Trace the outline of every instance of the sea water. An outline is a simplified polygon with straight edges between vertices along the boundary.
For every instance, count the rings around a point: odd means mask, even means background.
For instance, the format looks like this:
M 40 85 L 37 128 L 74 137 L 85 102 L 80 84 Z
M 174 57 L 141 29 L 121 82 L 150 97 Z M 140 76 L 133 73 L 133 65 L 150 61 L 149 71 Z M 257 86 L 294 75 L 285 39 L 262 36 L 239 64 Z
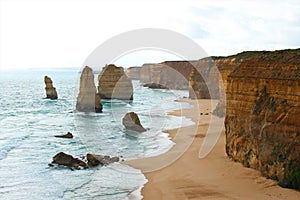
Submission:
M 187 95 L 187 91 L 163 90 L 155 90 L 142 87 L 138 81 L 133 81 L 134 89 L 134 100 L 130 102 L 118 100 L 102 100 L 103 106 L 103 114 L 72 112 L 75 107 L 80 75 L 77 70 L 22 70 L 14 71 L 10 70 L 0 71 L 0 199 L 115 199 L 142 198 L 136 193 L 147 181 L 140 171 L 127 166 L 121 163 L 116 163 L 103 167 L 98 167 L 85 170 L 71 170 L 63 167 L 59 168 L 47 167 L 54 155 L 60 152 L 64 152 L 79 158 L 89 153 L 113 156 L 119 156 L 126 160 L 157 155 L 167 151 L 175 144 L 161 131 L 193 124 L 191 120 L 181 117 L 168 116 L 166 113 L 171 110 L 189 107 L 186 103 L 175 102 L 174 100 Z M 126 112 L 135 112 L 139 115 L 142 125 L 150 130 L 141 134 L 132 133 L 125 130 L 122 124 L 122 118 Z M 58 93 L 59 99 L 55 100 L 44 99 L 45 95 L 44 75 L 50 76 Z M 60 135 L 72 131 L 74 139 L 67 139 L 55 138 L 54 135 Z

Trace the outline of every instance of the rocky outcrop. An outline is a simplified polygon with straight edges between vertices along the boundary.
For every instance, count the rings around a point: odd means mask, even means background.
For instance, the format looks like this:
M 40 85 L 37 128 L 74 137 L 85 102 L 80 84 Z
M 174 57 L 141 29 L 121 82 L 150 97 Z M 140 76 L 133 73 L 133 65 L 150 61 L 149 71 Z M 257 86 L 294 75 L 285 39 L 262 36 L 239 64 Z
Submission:
M 87 157 L 86 155 L 88 162 L 88 166 L 92 167 L 99 166 L 108 165 L 115 162 L 119 162 L 119 157 L 114 157 L 99 155 L 91 154 L 87 154 Z
M 132 82 L 127 76 L 124 72 L 124 70 L 122 67 L 118 67 L 112 64 L 105 66 L 100 74 L 99 73 L 98 80 L 98 90 L 101 96 L 101 98 L 106 99 L 115 99 L 128 100 L 132 100 L 133 98 L 133 89 Z
M 53 83 L 50 77 L 46 76 L 45 75 L 44 80 L 46 87 L 45 86 L 46 94 L 46 98 L 53 100 L 58 98 L 57 91 L 56 93 L 56 89 L 57 88 L 53 87 Z
M 62 138 L 69 138 L 67 139 L 73 138 L 73 134 L 69 132 L 67 134 L 61 135 L 56 135 L 53 137 Z
M 49 164 L 49 166 L 54 167 L 54 164 L 61 165 L 68 167 L 73 170 L 74 169 L 78 169 L 83 168 L 85 169 L 89 167 L 94 167 L 99 166 L 108 165 L 115 162 L 119 162 L 120 158 L 118 157 L 113 157 L 100 155 L 92 154 L 89 153 L 86 155 L 87 163 L 82 160 L 75 158 L 71 155 L 67 154 L 63 152 L 60 152 L 53 157 L 53 159 L 52 163 Z
M 126 74 L 129 79 L 134 80 L 139 80 L 140 78 L 140 73 L 141 67 L 130 67 L 126 70 Z
M 154 83 L 147 83 L 149 84 L 144 84 L 143 87 L 147 87 L 153 89 L 169 89 L 164 86 L 160 84 Z
M 178 89 L 183 90 L 188 89 L 189 85 L 189 78 L 191 71 L 192 73 L 193 66 L 193 62 L 195 61 L 166 61 L 161 63 L 155 64 L 144 64 L 141 69 L 140 74 L 140 79 L 141 83 L 148 84 L 156 84 L 164 86 L 165 88 L 174 89 Z
M 243 59 L 240 63 L 227 78 L 226 105 L 226 117 L 225 121 L 226 133 L 226 151 L 229 157 L 244 164 L 245 166 L 257 169 L 264 175 L 272 179 L 282 180 L 292 173 L 300 159 L 300 125 L 299 121 L 300 115 L 300 49 L 295 50 L 285 50 L 270 52 L 252 52 L 248 58 Z
M 141 125 L 139 118 L 137 114 L 133 112 L 129 112 L 131 113 L 128 113 L 123 117 L 122 122 L 126 129 L 129 130 L 135 131 L 138 132 L 143 132 L 147 130 Z
M 77 99 L 76 109 L 77 111 L 86 112 L 94 112 L 98 113 L 102 112 L 102 107 L 100 95 L 96 93 L 96 87 L 94 81 L 94 76 L 93 71 L 90 67 L 86 66 L 82 71 L 82 73 L 80 79 L 80 86 L 79 93 Z
M 81 160 L 63 152 L 61 152 L 57 154 L 53 157 L 53 159 L 52 163 L 55 164 L 66 166 L 72 169 L 80 169 L 80 167 L 86 168 L 87 166 L 85 162 Z

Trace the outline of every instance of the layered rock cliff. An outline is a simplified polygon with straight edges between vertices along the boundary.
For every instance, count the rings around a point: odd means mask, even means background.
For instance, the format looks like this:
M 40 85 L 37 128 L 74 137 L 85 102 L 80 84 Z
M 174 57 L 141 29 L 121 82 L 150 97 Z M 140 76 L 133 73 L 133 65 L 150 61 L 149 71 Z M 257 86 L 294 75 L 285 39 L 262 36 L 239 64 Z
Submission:
M 126 74 L 129 79 L 134 80 L 139 80 L 140 78 L 140 73 L 141 67 L 130 67 L 126 70 Z
M 215 65 L 214 60 L 209 57 L 207 57 L 194 62 L 194 67 L 189 77 L 189 98 L 194 99 L 218 99 L 220 95 L 219 94 L 219 81 L 221 78 L 218 69 Z
M 80 79 L 80 86 L 79 93 L 77 98 L 76 109 L 77 111 L 86 112 L 94 112 L 98 113 L 102 112 L 102 107 L 100 95 L 97 93 L 96 88 L 94 81 L 94 76 L 93 71 L 90 67 L 86 66 L 82 71 Z
M 56 89 L 57 88 L 53 87 L 53 83 L 50 77 L 46 76 L 45 75 L 44 80 L 46 87 L 45 86 L 46 94 L 46 98 L 51 99 L 53 100 L 58 98 L 57 91 L 56 93 Z
M 112 64 L 111 64 L 104 67 L 98 77 L 98 90 L 101 96 L 101 98 L 108 99 L 132 100 L 133 98 L 133 89 L 132 82 L 127 76 L 124 72 L 124 70 L 122 67 L 118 67 Z
M 144 64 L 141 69 L 140 74 L 140 80 L 142 83 L 149 84 L 155 83 L 156 84 L 164 86 L 165 88 L 174 89 L 179 89 L 181 90 L 188 89 L 189 85 L 189 78 L 191 71 L 192 73 L 193 65 L 193 61 L 189 62 L 190 61 L 165 61 L 165 62 L 154 64 L 155 63 L 149 64 Z
M 251 56 L 242 60 L 240 64 L 229 75 L 227 79 L 226 100 L 226 117 L 225 121 L 226 133 L 226 151 L 229 157 L 244 164 L 245 166 L 257 169 L 264 175 L 271 178 L 281 180 L 287 177 L 293 170 L 300 160 L 300 125 L 299 121 L 300 115 L 300 49 L 295 50 L 286 50 L 271 52 L 252 52 Z

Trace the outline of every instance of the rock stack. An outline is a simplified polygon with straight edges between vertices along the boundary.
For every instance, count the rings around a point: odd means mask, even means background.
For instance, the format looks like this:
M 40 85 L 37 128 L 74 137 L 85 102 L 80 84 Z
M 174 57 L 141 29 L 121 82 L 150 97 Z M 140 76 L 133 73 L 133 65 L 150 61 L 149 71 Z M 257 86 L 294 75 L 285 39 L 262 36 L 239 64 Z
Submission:
M 45 75 L 44 80 L 46 87 L 45 86 L 46 94 L 46 98 L 53 100 L 58 98 L 57 91 L 56 93 L 56 89 L 57 88 L 53 87 L 53 83 L 50 77 L 46 76 Z
M 129 112 L 131 113 L 127 113 L 123 118 L 122 122 L 126 129 L 129 130 L 135 131 L 138 132 L 143 132 L 147 130 L 141 125 L 139 118 L 137 114 L 133 112 Z
M 102 99 L 115 99 L 128 100 L 132 100 L 133 98 L 133 89 L 132 82 L 127 76 L 124 71 L 123 67 L 118 67 L 112 64 L 110 64 L 105 66 L 101 72 L 98 77 L 98 90 Z
M 86 112 L 94 112 L 98 113 L 102 112 L 102 107 L 100 95 L 96 92 L 96 87 L 94 81 L 94 76 L 93 71 L 90 67 L 86 66 L 82 71 L 82 73 L 80 79 L 80 88 L 79 93 L 77 99 L 76 109 L 77 111 Z

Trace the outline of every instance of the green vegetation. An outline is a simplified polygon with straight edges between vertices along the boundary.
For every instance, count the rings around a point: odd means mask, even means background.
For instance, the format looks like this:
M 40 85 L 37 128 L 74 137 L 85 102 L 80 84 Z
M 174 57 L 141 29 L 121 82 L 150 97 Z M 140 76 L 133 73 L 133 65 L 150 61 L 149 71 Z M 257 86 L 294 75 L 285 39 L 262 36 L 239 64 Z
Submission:
M 300 191 L 300 163 L 299 161 L 297 165 L 294 169 L 288 176 L 279 182 L 279 184 L 281 187 L 295 189 L 299 191 Z

